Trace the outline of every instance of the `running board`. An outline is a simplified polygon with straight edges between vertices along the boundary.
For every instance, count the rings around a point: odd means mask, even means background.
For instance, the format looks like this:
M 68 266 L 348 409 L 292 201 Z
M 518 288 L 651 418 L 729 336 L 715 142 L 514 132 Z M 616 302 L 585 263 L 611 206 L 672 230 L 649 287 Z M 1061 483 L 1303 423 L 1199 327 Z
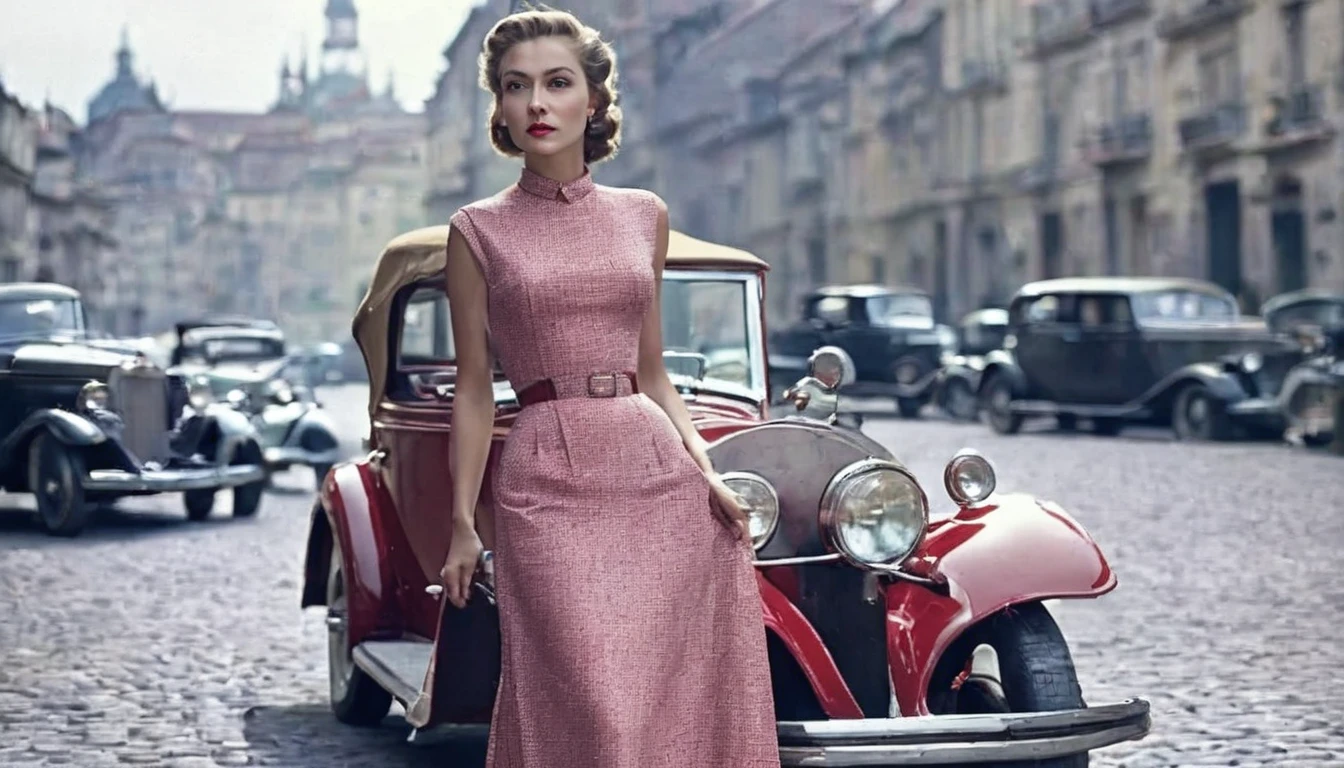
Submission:
M 434 645 L 430 642 L 407 640 L 379 640 L 360 643 L 353 650 L 352 655 L 354 663 L 405 706 L 409 707 L 420 695 L 423 682 L 429 667 Z
M 1027 416 L 1071 415 L 1082 418 L 1121 418 L 1135 420 L 1151 418 L 1155 413 L 1147 406 L 1123 405 L 1090 405 L 1057 403 L 1052 401 L 1034 400 L 1021 400 L 1012 402 L 1011 407 L 1012 413 Z

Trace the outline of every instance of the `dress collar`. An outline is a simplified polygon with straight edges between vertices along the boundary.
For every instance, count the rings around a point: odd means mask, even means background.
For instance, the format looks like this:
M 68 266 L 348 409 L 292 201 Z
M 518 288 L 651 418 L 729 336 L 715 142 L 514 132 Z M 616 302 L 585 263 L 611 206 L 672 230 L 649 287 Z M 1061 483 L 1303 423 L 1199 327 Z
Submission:
M 595 186 L 589 169 L 585 167 L 583 175 L 572 181 L 565 183 L 543 176 L 524 167 L 517 185 L 524 191 L 543 198 L 571 203 L 576 203 L 592 191 Z

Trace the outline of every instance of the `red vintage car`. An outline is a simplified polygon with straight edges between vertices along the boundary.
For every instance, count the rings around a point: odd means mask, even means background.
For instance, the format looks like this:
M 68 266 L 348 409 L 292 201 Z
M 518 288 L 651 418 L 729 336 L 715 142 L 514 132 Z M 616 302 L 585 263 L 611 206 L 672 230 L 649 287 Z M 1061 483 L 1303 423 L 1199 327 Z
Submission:
M 1028 761 L 1037 766 L 1085 766 L 1090 750 L 1144 736 L 1150 728 L 1149 703 L 1140 699 L 1086 706 L 1066 643 L 1042 600 L 1100 597 L 1116 587 L 1116 578 L 1098 546 L 1067 511 L 1028 495 L 997 493 L 993 467 L 973 450 L 959 453 L 945 465 L 943 514 L 930 521 L 927 490 L 886 447 L 835 420 L 836 389 L 853 373 L 853 363 L 836 349 L 814 353 L 809 374 L 789 390 L 798 411 L 780 419 L 769 416 L 763 304 L 766 264 L 755 255 L 672 232 L 661 300 L 668 366 L 727 481 L 751 502 L 752 529 L 783 763 L 787 766 L 869 766 Z M 352 327 L 370 375 L 370 454 L 329 472 L 313 510 L 301 605 L 327 608 L 331 705 L 338 720 L 358 726 L 380 722 L 394 699 L 404 704 L 413 739 L 439 725 L 452 732 L 487 728 L 500 673 L 498 616 L 492 593 L 490 483 L 484 483 L 477 516 L 487 550 L 468 606 L 460 611 L 441 599 L 438 573 L 449 546 L 449 429 L 454 387 L 453 347 L 445 289 L 446 226 L 399 236 L 382 254 Z M 509 383 L 498 374 L 491 470 L 519 407 Z

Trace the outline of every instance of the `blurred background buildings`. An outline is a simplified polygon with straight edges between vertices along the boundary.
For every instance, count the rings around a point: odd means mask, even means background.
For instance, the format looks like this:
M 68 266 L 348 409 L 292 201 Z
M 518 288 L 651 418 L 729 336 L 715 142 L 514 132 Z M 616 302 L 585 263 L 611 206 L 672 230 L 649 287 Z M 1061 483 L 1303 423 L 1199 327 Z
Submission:
M 772 264 L 768 305 L 772 323 L 793 316 L 799 295 L 824 282 L 896 282 L 920 285 L 933 295 L 944 320 L 1004 299 L 1025 280 L 1070 274 L 1159 274 L 1210 278 L 1242 297 L 1249 311 L 1272 294 L 1306 285 L 1344 290 L 1344 140 L 1344 3 L 1333 0 L 573 0 L 559 3 L 603 30 L 619 51 L 625 130 L 621 155 L 594 170 L 601 183 L 650 188 L 667 199 L 675 228 L 753 250 Z M 456 208 L 516 181 L 518 165 L 491 152 L 485 130 L 488 96 L 477 87 L 476 59 L 484 33 L 513 6 L 510 0 L 480 1 L 444 51 L 444 70 L 422 114 L 400 108 L 391 83 L 369 83 L 354 0 L 328 0 L 320 60 L 281 62 L 271 108 L 248 114 L 173 110 L 135 68 L 132 44 L 123 36 L 110 82 L 90 100 L 83 124 L 52 105 L 29 109 L 0 88 L 0 280 L 54 279 L 83 289 L 100 325 L 121 334 L 158 332 L 184 316 L 216 311 L 272 316 L 297 340 L 343 340 L 374 256 L 396 232 L 446 220 Z

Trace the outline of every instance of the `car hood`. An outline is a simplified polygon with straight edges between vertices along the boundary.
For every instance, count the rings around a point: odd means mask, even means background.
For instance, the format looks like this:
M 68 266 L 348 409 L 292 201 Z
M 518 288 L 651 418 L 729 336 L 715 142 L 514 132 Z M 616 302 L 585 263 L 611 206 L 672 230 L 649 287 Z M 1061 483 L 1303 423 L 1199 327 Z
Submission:
M 133 358 L 128 355 L 79 343 L 38 342 L 5 346 L 0 352 L 0 364 L 3 368 L 16 373 L 49 373 L 55 375 L 85 376 L 105 379 L 107 373 Z

